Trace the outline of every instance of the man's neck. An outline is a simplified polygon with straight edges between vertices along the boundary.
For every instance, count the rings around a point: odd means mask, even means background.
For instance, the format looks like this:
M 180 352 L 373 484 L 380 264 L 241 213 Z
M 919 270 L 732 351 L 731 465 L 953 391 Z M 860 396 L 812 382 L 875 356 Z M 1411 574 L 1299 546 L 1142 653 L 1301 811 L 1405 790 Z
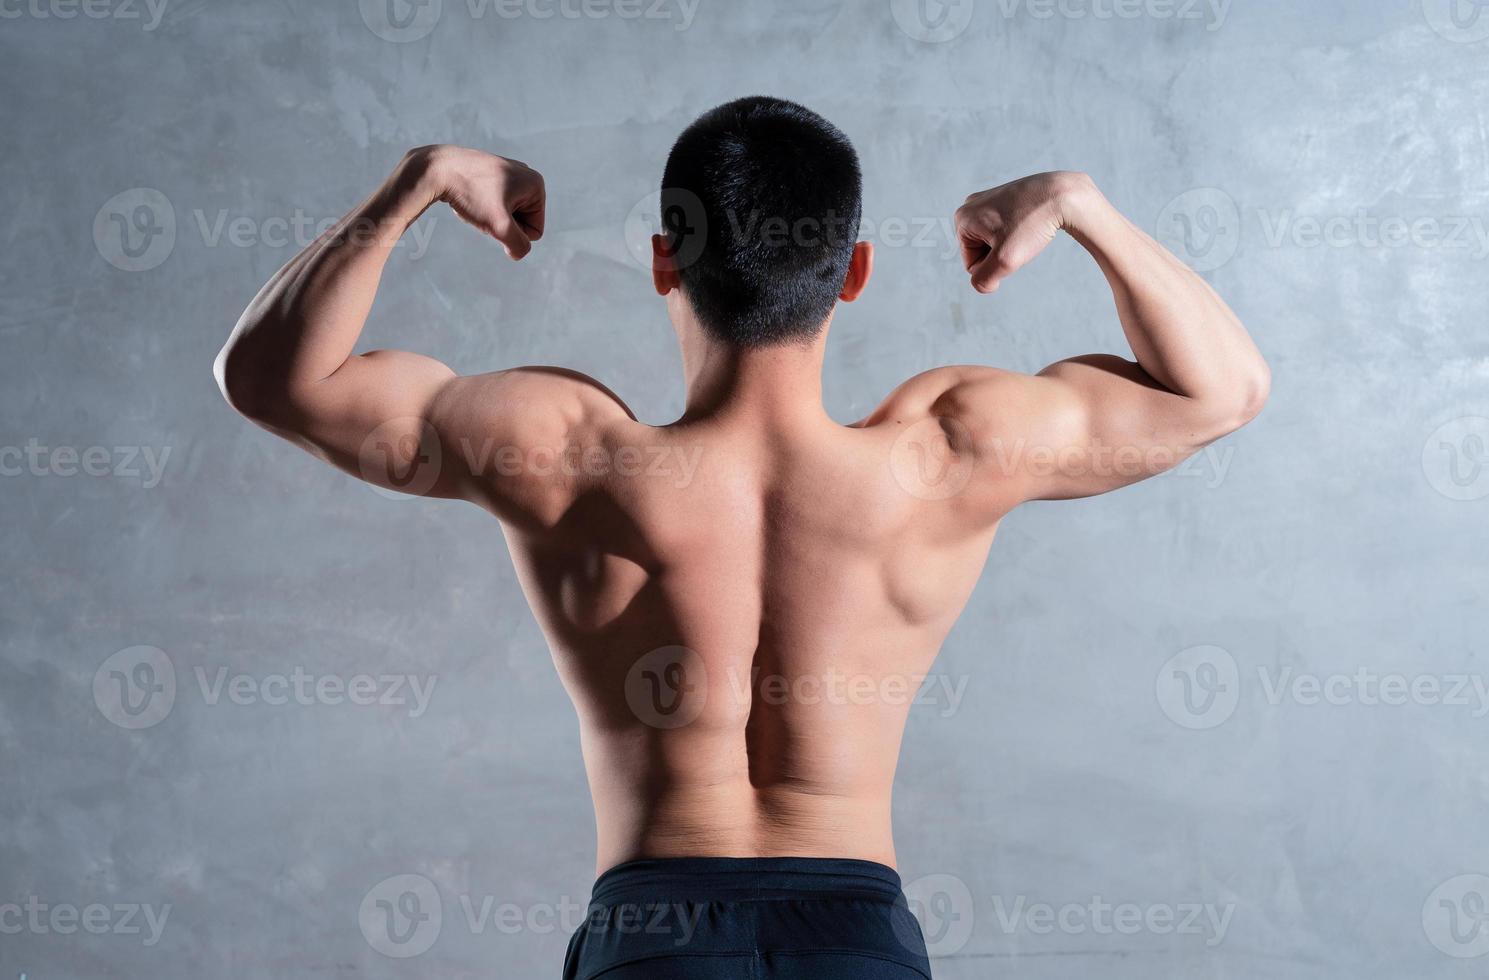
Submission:
M 823 419 L 821 374 L 825 349 L 826 328 L 806 344 L 796 342 L 751 349 L 732 348 L 696 334 L 692 343 L 683 343 L 683 357 L 687 386 L 687 399 L 684 422 L 706 417 L 747 416 L 756 421 L 790 424 Z

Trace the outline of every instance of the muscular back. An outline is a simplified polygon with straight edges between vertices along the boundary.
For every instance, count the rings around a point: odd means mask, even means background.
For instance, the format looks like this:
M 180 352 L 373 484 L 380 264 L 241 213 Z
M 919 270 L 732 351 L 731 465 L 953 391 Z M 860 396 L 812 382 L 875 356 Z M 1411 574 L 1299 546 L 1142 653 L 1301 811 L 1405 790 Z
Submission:
M 576 393 L 597 415 L 567 447 L 567 474 L 512 474 L 494 497 L 523 583 L 580 719 L 585 760 L 596 807 L 601 868 L 638 856 L 832 854 L 894 863 L 889 814 L 891 786 L 907 711 L 944 638 L 976 583 L 996 522 L 956 508 L 978 505 L 948 495 L 962 478 L 956 452 L 940 428 L 884 410 L 857 426 L 839 426 L 822 414 L 777 425 L 728 414 L 666 427 L 641 425 L 609 402 Z M 519 451 L 532 470 L 558 455 L 529 445 Z
M 1109 281 L 1135 362 L 1099 354 L 1060 361 L 1034 376 L 969 366 L 938 369 L 909 380 L 863 423 L 843 427 L 825 416 L 817 393 L 828 320 L 808 342 L 732 346 L 706 334 L 680 285 L 676 254 L 656 235 L 653 276 L 683 348 L 690 411 L 673 426 L 643 426 L 602 386 L 573 372 L 537 367 L 462 378 L 435 359 L 397 350 L 353 354 L 391 247 L 426 208 L 441 200 L 520 260 L 542 234 L 547 193 L 540 176 L 522 163 L 452 146 L 414 149 L 375 193 L 272 277 L 246 309 L 213 366 L 226 399 L 248 419 L 374 484 L 479 503 L 498 518 L 577 712 L 598 821 L 600 867 L 641 856 L 834 856 L 893 862 L 889 796 L 908 704 L 977 579 L 1000 517 L 1023 500 L 1090 496 L 1154 475 L 1249 421 L 1265 402 L 1270 373 L 1240 322 L 1213 290 L 1111 206 L 1086 176 L 1064 172 L 1034 175 L 970 196 L 957 213 L 958 240 L 974 288 L 990 293 L 1065 228 L 1090 252 Z M 856 242 L 838 300 L 853 301 L 869 281 L 873 248 Z

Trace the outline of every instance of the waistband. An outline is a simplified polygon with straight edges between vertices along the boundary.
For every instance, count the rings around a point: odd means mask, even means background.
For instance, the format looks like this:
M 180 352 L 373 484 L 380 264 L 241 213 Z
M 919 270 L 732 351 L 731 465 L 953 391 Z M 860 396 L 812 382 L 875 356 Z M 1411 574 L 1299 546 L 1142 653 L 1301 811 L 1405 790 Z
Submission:
M 643 901 L 742 901 L 805 898 L 819 893 L 890 902 L 903 901 L 901 880 L 896 870 L 879 863 L 855 859 L 783 857 L 766 858 L 686 857 L 658 859 L 642 859 L 623 863 L 604 872 L 595 882 L 591 905 L 607 905 Z

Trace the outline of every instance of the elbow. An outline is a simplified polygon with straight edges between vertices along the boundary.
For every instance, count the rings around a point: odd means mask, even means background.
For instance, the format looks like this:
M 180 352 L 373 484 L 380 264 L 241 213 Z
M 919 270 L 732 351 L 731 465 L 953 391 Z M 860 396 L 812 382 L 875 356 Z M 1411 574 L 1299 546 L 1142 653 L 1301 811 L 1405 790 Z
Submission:
M 1257 417 L 1265 406 L 1270 395 L 1271 387 L 1271 373 L 1266 363 L 1259 360 L 1257 365 L 1241 383 L 1238 397 L 1237 428 L 1245 425 Z
M 1257 365 L 1249 370 L 1233 385 L 1230 397 L 1226 398 L 1214 413 L 1216 424 L 1216 439 L 1240 429 L 1256 418 L 1264 408 L 1270 395 L 1271 385 L 1270 368 L 1259 358 Z
M 275 402 L 282 403 L 264 382 L 262 373 L 246 364 L 241 352 L 230 343 L 224 347 L 214 360 L 213 371 L 214 378 L 225 401 L 242 416 L 252 421 L 261 422 L 268 421 L 273 414 Z

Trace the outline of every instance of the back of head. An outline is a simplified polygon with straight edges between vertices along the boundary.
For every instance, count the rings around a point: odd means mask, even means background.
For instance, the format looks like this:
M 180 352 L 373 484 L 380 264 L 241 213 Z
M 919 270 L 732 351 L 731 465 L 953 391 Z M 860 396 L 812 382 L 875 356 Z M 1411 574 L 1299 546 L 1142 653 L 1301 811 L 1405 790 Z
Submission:
M 671 150 L 664 172 L 661 206 L 664 230 L 675 256 L 683 291 L 705 331 L 721 341 L 742 349 L 811 339 L 820 331 L 844 285 L 858 232 L 861 210 L 861 177 L 856 152 L 847 137 L 824 118 L 795 103 L 768 97 L 750 97 L 724 104 L 702 115 L 683 132 Z

